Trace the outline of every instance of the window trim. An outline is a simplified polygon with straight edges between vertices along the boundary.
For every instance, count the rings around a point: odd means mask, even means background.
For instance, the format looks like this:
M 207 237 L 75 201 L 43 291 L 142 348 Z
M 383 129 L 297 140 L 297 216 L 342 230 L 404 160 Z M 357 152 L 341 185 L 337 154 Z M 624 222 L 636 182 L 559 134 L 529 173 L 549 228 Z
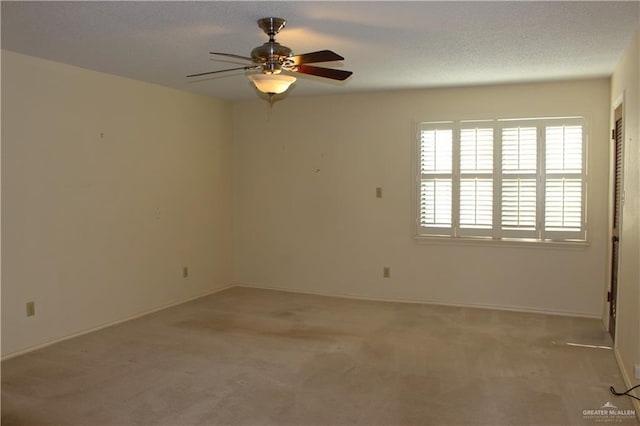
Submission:
M 558 247 L 581 247 L 588 246 L 587 196 L 588 182 L 588 122 L 586 117 L 578 116 L 562 117 L 516 118 L 464 120 L 414 121 L 413 178 L 413 206 L 412 213 L 414 217 L 412 222 L 414 239 L 418 242 L 435 242 L 440 243 L 455 242 L 489 244 L 502 243 L 508 245 L 527 246 L 538 244 L 552 245 Z M 555 125 L 565 126 L 582 125 L 582 169 L 580 173 L 560 173 L 555 175 L 565 177 L 570 174 L 581 177 L 581 228 L 578 232 L 548 230 L 544 229 L 546 199 L 544 197 L 547 179 L 551 176 L 545 169 L 546 153 L 545 148 L 547 127 Z M 501 187 L 504 176 L 501 169 L 502 155 L 502 130 L 511 125 L 536 127 L 536 230 L 529 232 L 501 230 Z M 493 220 L 491 229 L 465 228 L 460 227 L 460 182 L 463 175 L 460 171 L 460 131 L 465 128 L 480 128 L 484 125 L 493 129 L 493 169 L 491 173 L 493 184 Z M 422 131 L 437 127 L 442 129 L 444 125 L 452 129 L 452 170 L 450 174 L 433 174 L 443 177 L 451 176 L 452 192 L 451 227 L 425 227 L 420 225 L 421 191 L 421 183 L 424 178 L 421 165 Z

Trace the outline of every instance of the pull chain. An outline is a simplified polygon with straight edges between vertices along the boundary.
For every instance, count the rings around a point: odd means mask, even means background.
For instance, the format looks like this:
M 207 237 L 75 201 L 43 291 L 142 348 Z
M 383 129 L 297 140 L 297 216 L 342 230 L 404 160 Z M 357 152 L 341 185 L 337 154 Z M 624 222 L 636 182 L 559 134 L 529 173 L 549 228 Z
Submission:
M 272 117 L 274 100 L 273 99 L 274 94 L 270 93 L 268 95 L 269 99 L 268 100 L 269 106 L 269 108 L 267 112 L 267 122 L 270 122 Z

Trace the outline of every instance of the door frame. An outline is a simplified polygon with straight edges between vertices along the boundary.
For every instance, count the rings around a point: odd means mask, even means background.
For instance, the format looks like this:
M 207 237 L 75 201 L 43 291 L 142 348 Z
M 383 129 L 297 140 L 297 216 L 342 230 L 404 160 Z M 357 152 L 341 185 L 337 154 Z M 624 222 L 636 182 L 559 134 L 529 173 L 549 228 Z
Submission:
M 611 302 L 607 296 L 612 289 L 613 259 L 613 246 L 612 242 L 613 234 L 613 225 L 614 221 L 613 214 L 615 199 L 615 165 L 616 160 L 615 141 L 610 140 L 609 150 L 610 154 L 609 165 L 610 170 L 609 177 L 608 213 L 607 250 L 607 270 L 605 290 L 603 320 L 607 332 L 609 333 Z M 620 107 L 621 111 L 622 127 L 620 165 L 620 205 L 618 225 L 618 236 L 622 227 L 623 221 L 624 201 L 625 197 L 624 190 L 625 152 L 625 128 L 626 124 L 625 91 L 612 103 L 610 123 L 610 129 L 616 129 L 616 112 Z M 620 280 L 620 271 L 622 247 L 621 240 L 617 241 L 617 284 Z M 614 348 L 616 345 L 618 328 L 615 327 L 613 336 Z M 616 312 L 618 309 L 618 290 L 615 296 Z

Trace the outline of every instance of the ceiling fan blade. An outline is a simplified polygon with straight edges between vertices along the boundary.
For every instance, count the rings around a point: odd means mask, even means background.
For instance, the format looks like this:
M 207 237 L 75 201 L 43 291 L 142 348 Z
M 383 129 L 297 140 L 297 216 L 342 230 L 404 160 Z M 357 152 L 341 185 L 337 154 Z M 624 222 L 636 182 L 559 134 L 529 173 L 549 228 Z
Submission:
M 301 65 L 297 67 L 296 72 L 332 79 L 342 81 L 346 79 L 353 74 L 351 71 L 340 70 L 313 66 L 307 65 Z
M 219 52 L 209 52 L 210 54 L 224 56 L 240 59 L 246 60 L 252 62 L 254 61 L 249 57 L 247 57 L 239 55 L 232 54 Z
M 292 56 L 290 59 L 294 65 L 299 65 L 309 63 L 323 62 L 336 61 L 340 61 L 345 59 L 336 53 L 332 51 L 328 50 L 323 50 L 299 55 Z
M 239 70 L 247 70 L 254 69 L 257 67 L 255 66 L 247 66 L 243 67 L 233 68 L 228 69 L 213 71 L 194 74 L 188 75 L 186 76 L 187 78 L 192 77 L 204 76 L 205 75 L 220 73 L 225 72 Z

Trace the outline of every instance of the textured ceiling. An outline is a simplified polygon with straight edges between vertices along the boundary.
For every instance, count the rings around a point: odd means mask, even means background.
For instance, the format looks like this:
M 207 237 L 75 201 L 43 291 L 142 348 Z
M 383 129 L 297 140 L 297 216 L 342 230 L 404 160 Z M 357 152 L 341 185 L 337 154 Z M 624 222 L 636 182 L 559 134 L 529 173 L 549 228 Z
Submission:
M 354 75 L 345 82 L 339 83 L 301 75 L 288 96 L 551 80 L 610 75 L 625 48 L 640 25 L 640 1 L 614 2 L 418 2 L 328 2 L 216 1 L 194 2 L 14 2 L 2 1 L 2 48 L 73 65 L 230 100 L 254 98 L 256 93 L 241 70 L 194 81 L 184 78 L 188 74 L 240 66 L 244 63 L 211 57 L 209 51 L 221 51 L 247 56 L 252 49 L 267 40 L 255 23 L 259 18 L 273 16 L 287 19 L 287 26 L 276 39 L 297 54 L 324 49 L 333 50 L 346 58 L 343 62 L 326 64 L 353 71 Z

